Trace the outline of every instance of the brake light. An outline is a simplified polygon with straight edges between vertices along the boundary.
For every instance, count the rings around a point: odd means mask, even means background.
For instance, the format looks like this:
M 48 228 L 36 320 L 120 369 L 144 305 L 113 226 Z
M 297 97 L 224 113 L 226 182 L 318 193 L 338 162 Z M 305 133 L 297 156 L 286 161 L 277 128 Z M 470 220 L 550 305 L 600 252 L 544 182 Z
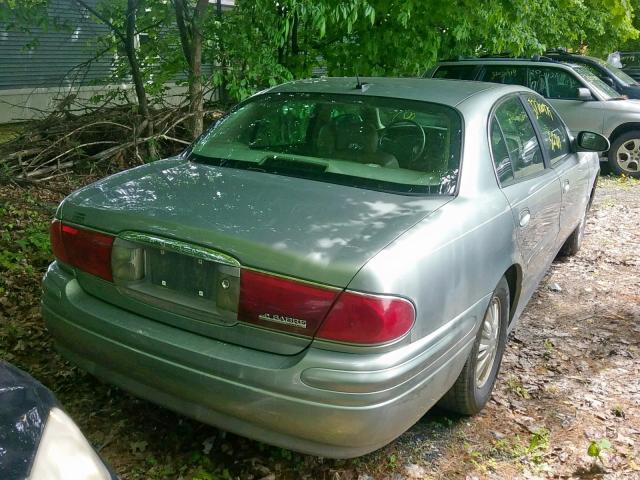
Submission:
M 238 312 L 239 320 L 265 327 L 282 331 L 325 340 L 367 345 L 385 343 L 396 339 L 407 333 L 414 323 L 415 315 L 413 304 L 407 300 L 398 297 L 366 294 L 348 291 L 340 291 L 249 270 L 242 270 L 240 280 L 240 300 Z
M 317 334 L 317 338 L 334 341 L 362 344 L 376 344 L 385 343 L 399 338 L 407 333 L 413 325 L 415 318 L 415 311 L 412 303 L 399 297 L 374 295 L 345 291 L 340 296 L 322 325 Z
M 308 336 L 313 336 L 338 295 L 340 290 L 324 288 L 309 284 L 249 270 L 242 270 L 240 277 L 240 300 L 238 314 L 240 320 L 265 327 Z
M 111 251 L 114 237 L 100 233 L 74 227 L 64 224 L 58 220 L 53 220 L 50 229 L 50 236 L 53 253 L 57 259 L 83 271 L 100 277 L 112 282 L 111 261 Z

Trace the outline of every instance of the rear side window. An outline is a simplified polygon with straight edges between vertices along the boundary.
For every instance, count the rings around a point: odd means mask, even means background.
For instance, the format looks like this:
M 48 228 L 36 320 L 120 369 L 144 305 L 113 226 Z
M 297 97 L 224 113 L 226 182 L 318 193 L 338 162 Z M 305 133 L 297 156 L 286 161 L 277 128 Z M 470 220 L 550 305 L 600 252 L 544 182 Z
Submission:
M 500 104 L 494 113 L 494 119 L 500 127 L 503 137 L 503 141 L 509 156 L 513 171 L 513 176 L 515 181 L 534 175 L 544 170 L 544 165 L 541 147 L 530 119 L 523 105 L 518 97 L 512 97 Z M 494 154 L 494 161 L 497 167 L 505 160 L 495 156 L 504 148 L 492 143 Z M 493 131 L 491 140 L 493 141 Z
M 514 178 L 511 160 L 509 154 L 504 136 L 497 120 L 494 115 L 491 121 L 490 134 L 490 139 L 492 154 L 496 170 L 500 183 L 504 186 L 513 182 Z
M 552 164 L 559 163 L 570 151 L 570 144 L 568 135 L 565 127 L 557 114 L 548 103 L 541 99 L 533 96 L 527 95 L 525 99 L 539 127 L 542 137 L 543 146 Z
M 566 71 L 558 68 L 548 67 L 529 67 L 529 80 L 527 86 L 541 95 L 546 98 L 555 99 L 569 99 L 574 100 L 579 98 L 578 93 L 578 88 L 585 87 L 573 75 Z
M 463 80 L 473 80 L 475 77 L 475 71 L 477 67 L 474 65 L 445 65 L 437 68 L 432 78 L 458 79 Z
M 488 82 L 526 86 L 526 66 L 492 65 L 487 65 L 484 70 L 484 74 L 482 80 Z

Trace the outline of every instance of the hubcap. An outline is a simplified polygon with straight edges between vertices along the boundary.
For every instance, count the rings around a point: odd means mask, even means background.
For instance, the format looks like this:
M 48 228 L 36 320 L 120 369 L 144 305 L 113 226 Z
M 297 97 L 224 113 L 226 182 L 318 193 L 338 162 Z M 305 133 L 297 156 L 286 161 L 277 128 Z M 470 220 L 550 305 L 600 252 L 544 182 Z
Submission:
M 623 171 L 631 173 L 636 173 L 640 172 L 640 139 L 632 139 L 620 145 L 616 153 L 616 162 Z
M 485 315 L 481 329 L 481 336 L 477 355 L 477 359 L 475 373 L 475 379 L 477 388 L 482 388 L 488 381 L 492 372 L 498 348 L 498 342 L 500 327 L 500 323 L 501 305 L 498 297 L 493 297 Z

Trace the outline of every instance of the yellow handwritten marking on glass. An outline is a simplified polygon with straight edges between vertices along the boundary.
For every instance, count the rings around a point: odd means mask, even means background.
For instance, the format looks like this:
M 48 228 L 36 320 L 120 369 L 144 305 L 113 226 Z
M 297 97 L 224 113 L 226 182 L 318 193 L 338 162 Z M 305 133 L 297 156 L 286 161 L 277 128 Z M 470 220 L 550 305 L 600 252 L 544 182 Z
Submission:
M 554 116 L 549 106 L 540 102 L 534 98 L 528 98 L 527 100 L 538 120 L 542 116 L 546 116 L 553 120 Z
M 408 120 L 414 120 L 416 117 L 416 113 L 412 111 L 405 111 L 403 114 L 403 119 Z
M 549 145 L 552 151 L 555 151 L 561 149 L 562 145 L 562 140 L 560 136 L 556 133 L 552 131 L 548 131 L 547 134 Z

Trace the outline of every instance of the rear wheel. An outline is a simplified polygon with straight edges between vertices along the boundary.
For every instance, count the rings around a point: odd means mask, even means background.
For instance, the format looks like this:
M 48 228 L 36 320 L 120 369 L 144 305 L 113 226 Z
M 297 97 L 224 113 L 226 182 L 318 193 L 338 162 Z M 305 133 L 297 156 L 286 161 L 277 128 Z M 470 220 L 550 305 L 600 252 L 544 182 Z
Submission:
M 471 351 L 462 371 L 453 386 L 439 402 L 439 406 L 454 412 L 467 415 L 475 414 L 483 408 L 490 398 L 500 366 L 506 342 L 509 313 L 509 288 L 506 280 L 503 276 L 493 293 Z
M 612 143 L 608 155 L 608 162 L 611 169 L 614 173 L 640 178 L 640 130 L 633 130 L 617 137 Z

